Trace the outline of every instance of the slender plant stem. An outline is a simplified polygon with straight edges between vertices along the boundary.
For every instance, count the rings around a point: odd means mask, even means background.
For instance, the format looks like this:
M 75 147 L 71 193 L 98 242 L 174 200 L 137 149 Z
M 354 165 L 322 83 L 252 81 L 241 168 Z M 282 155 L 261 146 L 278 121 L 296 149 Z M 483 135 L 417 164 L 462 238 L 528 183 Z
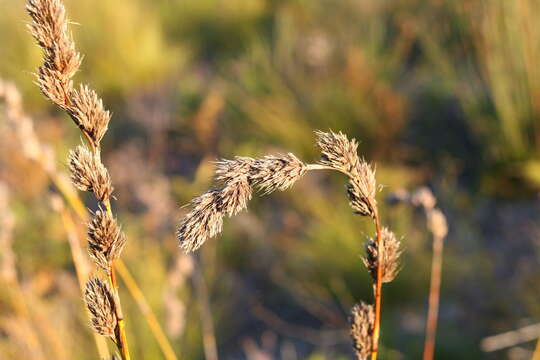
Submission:
M 123 262 L 117 261 L 115 264 L 115 269 L 118 273 L 137 304 L 139 308 L 145 317 L 152 331 L 162 350 L 166 360 L 178 360 L 165 334 L 161 328 L 157 319 L 145 298 L 141 290 Z
M 197 298 L 199 299 L 199 305 L 203 338 L 203 343 L 206 360 L 218 360 L 218 355 L 213 323 L 209 300 L 208 290 L 201 267 L 198 265 L 193 274 L 194 287 L 197 294 Z M 196 262 L 197 266 L 198 262 Z
M 533 356 L 531 360 L 540 360 L 540 337 L 537 342 L 535 350 L 533 354 Z
M 108 277 L 115 300 L 115 309 L 117 320 L 117 327 L 115 331 L 116 343 L 120 351 L 123 360 L 130 360 L 130 357 L 128 344 L 125 329 L 125 322 L 119 296 L 118 287 L 114 266 L 115 265 L 111 264 L 108 270 Z M 107 199 L 104 204 L 106 208 L 107 213 L 112 217 L 113 216 L 110 201 Z
M 383 251 L 383 246 L 382 242 L 380 220 L 377 209 L 374 216 L 374 220 L 376 231 L 377 255 L 378 259 L 377 272 L 376 282 L 374 285 L 375 311 L 375 316 L 373 328 L 371 360 L 375 360 L 377 359 L 379 347 L 378 348 L 380 333 L 381 312 L 382 298 L 382 275 L 381 258 Z
M 440 289 L 442 268 L 442 264 L 444 241 L 443 237 L 438 236 L 434 236 L 433 241 L 433 255 L 431 271 L 431 278 L 430 282 L 428 314 L 426 324 L 426 336 L 424 346 L 423 360 L 432 360 L 434 356 L 434 352 L 439 309 Z

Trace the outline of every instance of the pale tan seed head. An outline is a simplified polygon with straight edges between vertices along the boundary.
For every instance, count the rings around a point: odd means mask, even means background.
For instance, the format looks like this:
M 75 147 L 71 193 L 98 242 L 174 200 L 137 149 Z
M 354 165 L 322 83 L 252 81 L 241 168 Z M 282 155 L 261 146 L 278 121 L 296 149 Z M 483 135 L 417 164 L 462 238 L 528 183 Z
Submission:
M 91 315 L 91 326 L 95 332 L 101 335 L 106 336 L 114 337 L 117 320 L 115 310 L 115 304 L 113 294 L 108 284 L 98 278 L 94 277 L 89 280 L 86 284 L 84 297 L 88 310 Z
M 247 157 L 237 157 L 233 160 L 221 160 L 216 163 L 216 179 L 224 183 L 230 182 L 240 176 L 246 176 L 250 185 L 258 187 L 264 194 L 268 194 L 276 190 L 284 191 L 290 187 L 301 178 L 307 169 L 306 165 L 301 161 L 292 153 L 276 156 L 270 155 L 259 159 L 255 159 Z
M 235 179 L 228 182 L 223 189 L 215 190 L 211 190 L 195 199 L 191 203 L 194 207 L 182 220 L 179 228 L 177 232 L 177 237 L 180 243 L 180 247 L 187 252 L 193 251 L 199 248 L 206 240 L 215 236 L 222 231 L 223 218 L 225 215 L 232 216 L 247 208 L 247 203 L 251 198 L 251 194 L 252 190 L 249 184 L 246 176 L 240 176 Z
M 399 258 L 402 252 L 400 248 L 401 244 L 392 231 L 385 227 L 381 230 L 382 252 L 381 262 L 382 270 L 382 282 L 387 283 L 393 281 L 399 272 L 400 268 Z M 372 239 L 369 239 L 365 246 L 366 255 L 362 260 L 375 281 L 377 278 L 377 268 L 379 265 L 379 259 L 376 242 Z
M 330 167 L 346 174 L 350 178 L 346 188 L 350 205 L 358 215 L 374 217 L 376 213 L 377 209 L 376 195 L 377 189 L 375 174 L 375 168 L 363 159 L 359 158 L 357 152 L 358 144 L 355 139 L 350 140 L 342 133 L 316 131 L 317 143 L 321 150 L 321 159 L 318 164 Z
M 211 190 L 192 200 L 190 204 L 194 206 L 192 210 L 183 218 L 177 231 L 177 237 L 181 247 L 184 251 L 189 252 L 196 250 L 208 239 L 213 237 L 222 231 L 223 218 L 223 214 L 220 210 L 218 205 L 220 201 L 220 190 Z
M 360 305 L 356 305 L 351 309 L 351 313 L 349 318 L 350 326 L 350 335 L 353 343 L 353 347 L 357 360 L 367 360 L 371 354 L 372 342 L 372 337 L 375 317 L 373 305 L 369 305 L 362 302 Z
M 78 90 L 74 90 L 71 94 L 71 105 L 68 111 L 70 115 L 79 126 L 92 140 L 95 144 L 99 144 L 107 130 L 110 119 L 110 113 L 104 109 L 102 100 L 99 98 L 96 92 L 92 90 L 87 86 L 81 85 Z
M 81 63 L 81 55 L 75 50 L 75 46 L 68 31 L 68 27 L 69 21 L 66 16 L 63 4 L 58 0 L 28 0 L 26 8 L 32 20 L 28 25 L 30 32 L 44 52 L 44 63 L 40 68 L 38 74 L 38 84 L 43 93 L 52 101 L 64 109 L 69 108 L 69 99 L 72 88 L 71 78 L 77 71 Z
M 68 158 L 68 162 L 71 175 L 71 179 L 73 183 L 79 190 L 92 192 L 95 194 L 96 198 L 103 202 L 110 199 L 113 189 L 108 171 L 101 162 L 99 155 L 90 151 L 87 147 L 79 145 L 75 150 L 70 150 Z
M 88 225 L 88 250 L 90 256 L 97 266 L 108 272 L 109 268 L 113 261 L 119 258 L 126 242 L 126 237 L 120 229 L 115 219 L 106 212 L 102 210 L 98 210 Z
M 317 143 L 321 151 L 321 158 L 319 162 L 320 164 L 325 165 L 346 173 L 350 173 L 361 163 L 357 153 L 358 144 L 355 139 L 349 140 L 343 133 L 325 132 L 317 130 L 315 133 L 317 137 Z

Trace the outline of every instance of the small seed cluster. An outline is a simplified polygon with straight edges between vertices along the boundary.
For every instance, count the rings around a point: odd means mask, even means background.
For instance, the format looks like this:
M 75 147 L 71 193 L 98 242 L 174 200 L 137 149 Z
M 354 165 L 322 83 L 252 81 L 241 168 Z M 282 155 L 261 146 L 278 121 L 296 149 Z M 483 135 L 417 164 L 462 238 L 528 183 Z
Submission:
M 45 96 L 69 115 L 85 137 L 87 145 L 81 144 L 69 152 L 68 163 L 72 182 L 79 190 L 93 193 L 100 203 L 99 207 L 88 224 L 88 249 L 90 257 L 98 268 L 104 271 L 109 281 L 94 277 L 87 281 L 85 292 L 85 301 L 91 317 L 90 323 L 95 332 L 101 335 L 111 337 L 120 348 L 123 358 L 127 358 L 119 332 L 122 319 L 118 291 L 114 285 L 113 262 L 119 258 L 126 242 L 125 237 L 112 214 L 110 202 L 112 196 L 113 188 L 108 171 L 101 160 L 100 143 L 108 128 L 110 113 L 104 107 L 97 93 L 85 85 L 74 88 L 72 78 L 80 67 L 82 57 L 77 51 L 68 29 L 69 21 L 66 16 L 65 8 L 60 0 L 27 0 L 26 9 L 32 20 L 28 26 L 32 35 L 43 51 L 43 63 L 39 68 L 37 74 L 37 85 Z

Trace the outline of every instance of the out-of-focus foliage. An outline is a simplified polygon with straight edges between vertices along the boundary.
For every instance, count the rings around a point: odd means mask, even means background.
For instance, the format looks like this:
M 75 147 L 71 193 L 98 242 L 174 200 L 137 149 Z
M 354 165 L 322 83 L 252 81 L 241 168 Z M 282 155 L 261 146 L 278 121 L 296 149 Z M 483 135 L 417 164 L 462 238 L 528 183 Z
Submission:
M 540 205 L 535 194 L 540 190 L 540 4 L 535 0 L 452 1 L 448 0 L 114 0 L 66 0 L 76 43 L 85 59 L 76 80 L 91 83 L 114 114 L 102 153 L 116 189 L 116 211 L 129 239 L 123 256 L 182 359 L 204 359 L 199 297 L 188 266 L 205 274 L 218 348 L 222 359 L 254 359 L 262 354 L 275 359 L 348 359 L 352 354 L 346 332 L 346 314 L 353 303 L 371 298 L 370 279 L 362 263 L 363 241 L 374 232 L 369 222 L 350 213 L 344 192 L 344 179 L 337 174 L 311 173 L 286 192 L 253 198 L 248 211 L 226 221 L 223 235 L 206 243 L 192 263 L 180 256 L 173 230 L 186 210 L 178 207 L 212 186 L 213 159 L 238 155 L 252 156 L 291 151 L 309 163 L 317 160 L 314 129 L 342 131 L 360 140 L 360 153 L 377 164 L 378 181 L 384 186 L 379 198 L 384 222 L 403 238 L 405 248 L 402 272 L 384 291 L 382 346 L 384 359 L 420 358 L 429 279 L 431 245 L 422 215 L 404 207 L 386 207 L 383 198 L 391 190 L 430 184 L 451 225 L 445 252 L 441 311 L 436 353 L 438 359 L 507 358 L 507 351 L 490 354 L 481 353 L 479 339 L 538 319 L 538 226 Z M 50 193 L 56 191 L 40 168 L 21 154 L 20 145 L 6 127 L 0 107 L 0 178 L 11 190 L 9 205 L 15 214 L 14 245 L 20 291 L 0 283 L 0 353 L 12 358 L 30 358 L 42 352 L 47 359 L 95 359 L 94 347 L 85 316 L 62 223 L 49 204 Z M 65 171 L 65 154 L 80 135 L 69 119 L 44 101 L 31 81 L 41 56 L 27 32 L 23 1 L 0 0 L 0 76 L 14 81 L 24 92 L 26 109 L 33 115 L 40 139 L 54 148 L 58 169 Z M 160 359 L 160 351 L 134 301 L 121 285 L 129 338 L 135 358 Z M 28 326 L 33 326 L 38 338 L 28 343 Z M 19 307 L 23 293 L 30 314 Z

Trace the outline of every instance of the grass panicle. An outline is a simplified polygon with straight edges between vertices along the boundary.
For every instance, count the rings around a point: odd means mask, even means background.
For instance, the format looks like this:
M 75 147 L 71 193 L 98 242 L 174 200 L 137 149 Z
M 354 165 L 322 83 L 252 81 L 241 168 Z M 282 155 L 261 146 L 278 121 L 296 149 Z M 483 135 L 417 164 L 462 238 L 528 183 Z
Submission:
M 222 231 L 224 214 L 231 216 L 246 208 L 254 187 L 266 194 L 279 190 L 287 190 L 309 170 L 336 170 L 348 176 L 346 193 L 354 213 L 372 218 L 376 232 L 376 237 L 368 242 L 364 262 L 374 280 L 374 293 L 375 305 L 369 307 L 370 328 L 369 335 L 370 347 L 366 346 L 365 342 L 368 337 L 364 336 L 361 350 L 363 358 L 367 356 L 365 352 L 369 353 L 372 360 L 377 359 L 382 300 L 382 284 L 392 281 L 399 272 L 400 243 L 392 232 L 386 228 L 382 228 L 377 206 L 376 195 L 378 191 L 374 167 L 358 156 L 358 142 L 354 139 L 350 139 L 342 133 L 316 131 L 317 143 L 321 151 L 321 158 L 317 164 L 306 164 L 290 153 L 283 156 L 269 156 L 259 159 L 244 157 L 237 157 L 232 160 L 221 160 L 216 163 L 215 180 L 224 186 L 220 189 L 214 189 L 207 192 L 191 201 L 193 208 L 181 221 L 177 233 L 180 247 L 187 252 L 197 250 L 207 239 L 215 236 Z M 367 305 L 355 310 L 368 318 Z M 361 323 L 355 323 L 358 329 Z
M 88 309 L 93 316 L 92 320 L 93 328 L 100 334 L 113 337 L 123 359 L 130 359 L 125 330 L 125 325 L 119 298 L 113 260 L 118 258 L 125 244 L 125 238 L 120 232 L 112 215 L 111 198 L 113 189 L 108 172 L 101 160 L 100 143 L 108 128 L 110 114 L 104 107 L 97 93 L 84 84 L 77 89 L 74 88 L 72 78 L 81 65 L 81 55 L 77 52 L 68 28 L 69 23 L 64 6 L 60 0 L 27 0 L 27 11 L 32 20 L 28 26 L 33 36 L 43 51 L 43 64 L 38 68 L 37 83 L 43 94 L 52 102 L 67 112 L 82 132 L 90 148 L 82 145 L 70 151 L 68 159 L 72 182 L 79 190 L 92 192 L 106 210 L 106 217 L 100 209 L 89 224 L 89 252 L 97 266 L 105 269 L 110 287 L 105 288 L 102 282 L 95 280 L 88 284 L 86 294 Z M 108 298 L 114 299 L 114 306 L 106 307 Z M 98 311 L 110 311 L 101 315 Z

